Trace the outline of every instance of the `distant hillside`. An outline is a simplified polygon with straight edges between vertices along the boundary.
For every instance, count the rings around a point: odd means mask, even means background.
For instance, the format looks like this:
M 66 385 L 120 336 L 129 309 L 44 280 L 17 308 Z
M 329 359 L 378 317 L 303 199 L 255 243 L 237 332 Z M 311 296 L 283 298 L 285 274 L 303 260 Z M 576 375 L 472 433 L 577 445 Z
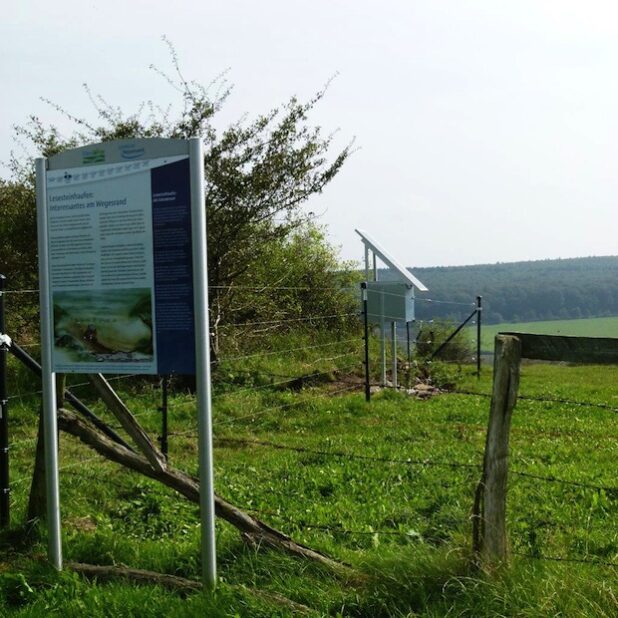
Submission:
M 618 256 L 610 256 L 521 262 L 451 267 L 409 268 L 429 288 L 429 292 L 416 295 L 419 299 L 423 297 L 439 300 L 467 303 L 473 302 L 476 295 L 483 296 L 484 320 L 489 323 L 531 321 L 591 317 L 618 316 Z M 469 312 L 468 308 L 422 301 L 417 303 L 417 319 L 442 318 L 461 319 Z

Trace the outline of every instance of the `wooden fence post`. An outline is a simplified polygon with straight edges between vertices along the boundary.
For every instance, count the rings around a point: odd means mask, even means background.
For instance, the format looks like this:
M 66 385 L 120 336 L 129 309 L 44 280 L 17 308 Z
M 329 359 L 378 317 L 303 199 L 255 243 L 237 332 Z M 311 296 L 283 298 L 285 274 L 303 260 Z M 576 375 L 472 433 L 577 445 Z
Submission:
M 473 548 L 482 565 L 491 568 L 505 562 L 507 557 L 506 512 L 506 502 L 508 467 L 509 437 L 512 413 L 516 402 L 519 383 L 521 352 L 521 342 L 517 337 L 505 335 L 497 335 L 495 339 L 493 389 L 485 451 L 483 473 L 477 492 L 477 499 L 475 503 L 473 542 Z

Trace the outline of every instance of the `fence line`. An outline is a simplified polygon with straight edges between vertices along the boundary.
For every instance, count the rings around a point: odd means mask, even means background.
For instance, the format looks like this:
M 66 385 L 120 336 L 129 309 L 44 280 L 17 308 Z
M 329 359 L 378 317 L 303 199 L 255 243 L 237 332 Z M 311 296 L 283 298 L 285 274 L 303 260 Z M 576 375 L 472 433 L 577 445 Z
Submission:
M 39 289 L 21 289 L 19 290 L 4 290 L 3 294 L 7 295 L 16 294 L 24 294 L 35 293 L 39 293 Z
M 256 418 L 270 412 L 288 408 L 294 406 L 302 405 L 313 400 L 318 399 L 318 395 L 313 397 L 304 399 L 300 401 L 292 402 L 276 406 L 265 408 L 255 413 L 218 422 L 215 420 L 215 424 L 219 426 L 233 424 L 239 421 Z M 357 389 L 362 387 L 362 384 L 356 384 L 327 393 L 331 396 L 352 390 Z
M 257 326 L 281 324 L 294 322 L 298 322 L 322 320 L 344 317 L 348 317 L 355 316 L 359 317 L 363 313 L 355 312 L 350 312 L 346 313 L 342 313 L 307 317 L 295 318 L 288 318 L 277 320 L 264 321 L 240 323 L 230 323 L 221 325 L 219 328 L 241 328 L 253 326 Z
M 301 351 L 309 349 L 315 349 L 334 346 L 356 341 L 358 342 L 363 340 L 359 337 L 326 343 L 299 347 L 282 350 L 277 350 L 237 356 L 219 358 L 211 362 L 211 364 L 221 364 L 219 363 L 252 358 L 268 356 L 279 354 L 287 354 L 293 352 Z
M 605 561 L 599 560 L 580 559 L 574 558 L 549 556 L 545 555 L 540 555 L 518 552 L 513 551 L 512 554 L 517 556 L 535 560 L 557 562 L 572 563 L 587 564 L 601 566 L 618 567 L 618 562 Z
M 548 482 L 556 483 L 599 491 L 601 490 L 616 494 L 618 498 L 618 486 L 608 486 L 586 483 L 579 481 L 573 481 L 566 479 L 558 478 L 554 476 L 544 476 L 517 470 L 510 470 L 509 473 L 515 476 Z
M 42 390 L 38 390 L 36 391 L 32 391 L 25 393 L 19 393 L 15 395 L 12 395 L 7 398 L 8 400 L 21 399 L 25 399 L 33 396 L 42 394 Z M 127 379 L 135 377 L 138 377 L 142 374 L 129 374 L 125 375 L 117 376 L 105 379 L 109 382 Z M 86 386 L 91 386 L 91 382 L 84 382 L 80 383 L 65 386 L 65 390 L 72 393 L 72 389 L 78 388 Z
M 273 290 L 303 291 L 329 292 L 334 291 L 342 292 L 347 291 L 359 292 L 359 288 L 357 285 L 351 286 L 281 286 L 277 285 L 255 286 L 230 285 L 226 286 L 210 285 L 207 289 L 214 290 L 230 289 L 263 292 L 267 292 Z M 476 307 L 475 303 L 427 298 L 418 296 L 420 297 L 415 297 L 415 301 L 437 304 L 442 304 L 465 307 Z M 16 290 L 5 290 L 4 295 L 23 294 L 30 294 L 39 293 L 39 289 L 18 289 Z M 369 293 L 380 294 L 404 298 L 407 296 L 393 292 L 373 290 L 368 288 Z
M 270 447 L 275 449 L 324 456 L 328 456 L 354 460 L 359 460 L 391 464 L 431 466 L 436 466 L 454 468 L 479 469 L 482 467 L 481 464 L 469 464 L 458 462 L 451 462 L 413 459 L 409 458 L 403 459 L 397 459 L 375 456 L 357 454 L 341 451 L 312 449 L 305 447 L 275 443 L 270 441 L 256 440 L 249 440 L 238 438 L 215 437 L 215 441 L 220 443 L 239 444 L 250 446 Z
M 355 354 L 357 354 L 361 351 L 356 349 L 348 352 L 329 357 L 322 357 L 303 364 L 307 366 L 315 365 L 322 362 L 333 361 Z M 289 378 L 294 377 L 287 374 L 279 374 L 268 372 L 260 372 L 259 375 L 268 378 Z M 254 376 L 259 373 L 254 369 L 244 369 L 235 367 L 231 370 L 235 373 L 252 375 Z M 218 378 L 212 382 L 215 385 L 228 385 L 233 386 L 237 383 L 222 380 Z M 338 367 L 332 367 L 333 372 L 338 369 Z
M 436 466 L 443 466 L 457 468 L 469 468 L 480 469 L 482 464 L 467 464 L 459 462 L 451 462 L 411 459 L 395 459 L 350 453 L 340 451 L 320 450 L 259 440 L 250 440 L 239 438 L 232 438 L 218 437 L 214 440 L 221 443 L 240 444 L 251 446 L 260 446 L 273 448 L 279 450 L 286 450 L 295 452 L 362 460 L 392 464 Z M 618 487 L 607 486 L 567 480 L 551 476 L 542 476 L 522 471 L 513 470 L 509 472 L 515 476 L 525 477 L 543 481 L 552 482 L 597 490 L 602 490 L 618 494 Z
M 591 407 L 608 410 L 612 412 L 618 413 L 618 408 L 615 407 L 608 404 L 577 400 L 571 400 L 563 398 L 556 398 L 526 395 L 518 395 L 517 400 L 519 400 L 552 403 L 556 403 L 586 407 Z M 485 398 L 490 398 L 492 397 L 491 393 L 486 393 L 462 390 L 455 390 L 453 391 L 442 391 L 446 394 L 457 394 L 484 397 Z
M 417 301 L 430 303 L 437 304 L 442 304 L 467 307 L 472 307 L 476 308 L 477 307 L 476 303 L 451 301 L 438 300 L 429 298 L 420 297 L 416 297 L 415 300 Z
M 327 524 L 322 524 L 303 522 L 299 522 L 284 516 L 274 511 L 268 511 L 247 507 L 243 507 L 246 511 L 261 517 L 275 517 L 283 521 L 300 529 L 307 530 L 313 529 L 353 536 L 362 536 L 387 535 L 403 537 L 414 539 L 420 539 L 424 541 L 429 541 L 444 542 L 444 538 L 436 537 L 431 537 L 408 531 L 404 531 L 389 529 L 376 529 L 372 531 L 362 530 L 352 530 L 344 528 L 342 524 L 338 522 Z
M 98 455 L 86 459 L 82 459 L 60 466 L 57 470 L 62 471 L 67 470 L 75 467 L 84 465 L 93 461 L 99 461 L 112 462 L 103 455 Z M 21 477 L 17 479 L 11 481 L 11 486 L 20 484 L 24 482 L 32 480 L 32 474 L 30 475 Z
M 298 381 L 304 381 L 315 377 L 332 374 L 335 371 L 342 371 L 359 366 L 360 361 L 343 367 L 339 367 L 325 371 L 306 374 L 299 376 L 289 377 L 288 379 L 256 386 L 243 388 L 237 390 L 219 393 L 212 397 L 213 401 L 226 397 L 233 396 L 248 392 L 252 392 L 260 390 L 283 385 Z M 342 357 L 348 356 L 356 352 L 352 352 L 341 356 Z M 233 384 L 228 382 L 227 382 L 223 384 Z

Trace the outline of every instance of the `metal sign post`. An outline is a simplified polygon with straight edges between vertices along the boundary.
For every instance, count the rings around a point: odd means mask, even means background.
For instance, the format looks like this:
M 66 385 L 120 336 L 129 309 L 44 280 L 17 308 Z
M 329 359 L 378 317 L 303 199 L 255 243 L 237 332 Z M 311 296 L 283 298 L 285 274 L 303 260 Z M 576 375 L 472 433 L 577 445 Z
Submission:
M 215 518 L 213 461 L 210 374 L 210 341 L 208 313 L 207 259 L 204 179 L 204 165 L 201 139 L 193 137 L 190 141 L 191 202 L 193 245 L 194 300 L 195 312 L 195 337 L 198 433 L 201 528 L 201 550 L 204 586 L 214 590 L 216 583 Z
M 213 589 L 216 582 L 213 470 L 204 177 L 202 144 L 198 137 L 189 140 L 154 138 L 112 141 L 68 150 L 47 159 L 36 160 L 44 419 L 50 561 L 60 570 L 62 566 L 59 507 L 55 373 L 196 374 L 202 538 L 202 559 L 205 588 Z
M 52 370 L 52 315 L 50 285 L 48 222 L 47 199 L 47 159 L 38 157 L 35 162 L 36 166 L 36 188 L 39 264 L 40 314 L 43 418 L 45 460 L 46 492 L 48 539 L 48 557 L 52 565 L 58 570 L 62 570 L 62 556 L 60 510 L 58 459 L 58 441 L 55 374 Z

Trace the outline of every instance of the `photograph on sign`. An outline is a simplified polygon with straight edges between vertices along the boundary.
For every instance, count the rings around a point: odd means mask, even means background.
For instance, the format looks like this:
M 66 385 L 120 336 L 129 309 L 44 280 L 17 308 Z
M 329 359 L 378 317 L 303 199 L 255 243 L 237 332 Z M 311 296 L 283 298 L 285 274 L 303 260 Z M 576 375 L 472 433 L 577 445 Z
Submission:
M 154 348 L 152 324 L 152 294 L 150 288 L 57 292 L 53 294 L 54 337 L 54 353 L 58 363 L 98 362 L 149 363 L 154 362 Z
M 53 310 L 53 370 L 65 373 L 124 373 L 149 374 L 194 373 L 193 334 L 193 307 L 189 159 L 186 155 L 106 164 L 103 156 L 84 158 L 84 167 L 50 170 L 47 174 L 47 189 L 50 293 Z

